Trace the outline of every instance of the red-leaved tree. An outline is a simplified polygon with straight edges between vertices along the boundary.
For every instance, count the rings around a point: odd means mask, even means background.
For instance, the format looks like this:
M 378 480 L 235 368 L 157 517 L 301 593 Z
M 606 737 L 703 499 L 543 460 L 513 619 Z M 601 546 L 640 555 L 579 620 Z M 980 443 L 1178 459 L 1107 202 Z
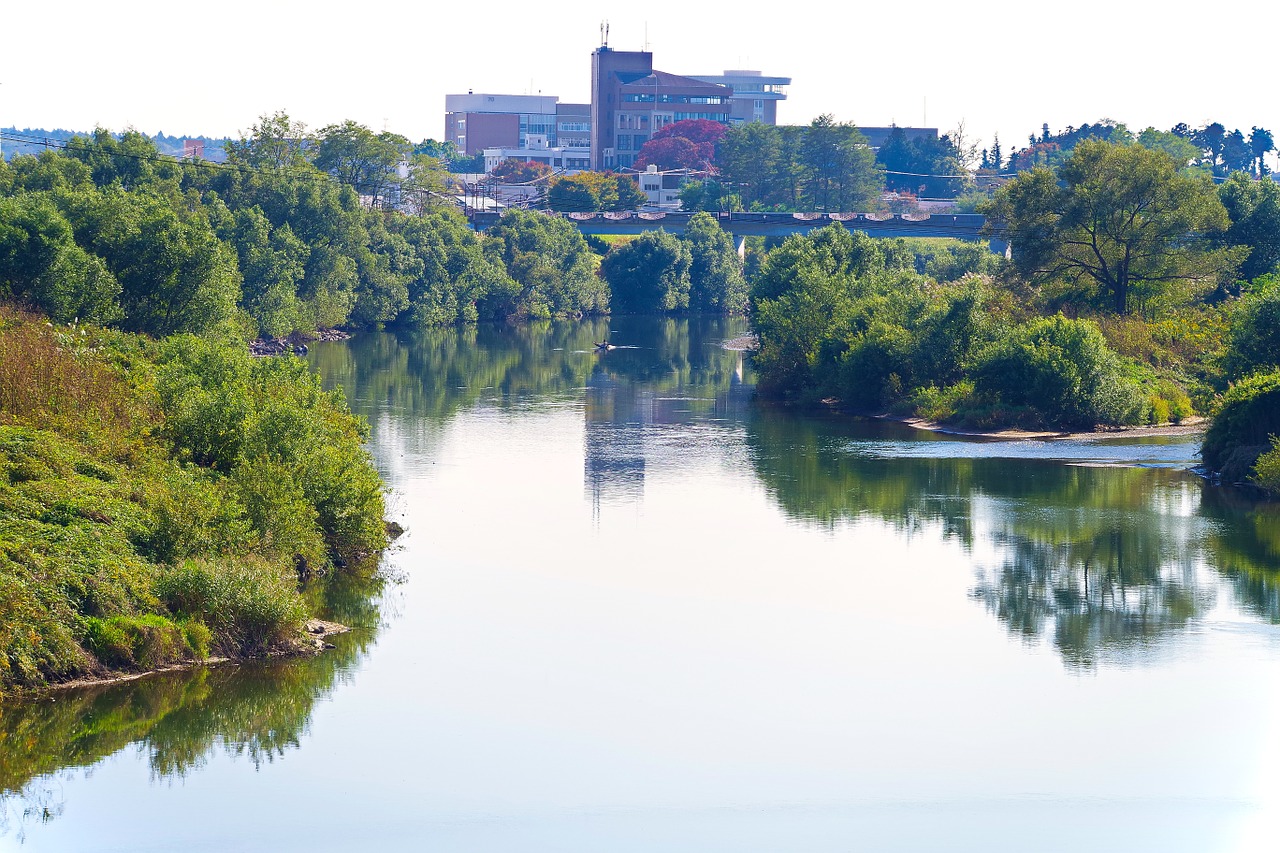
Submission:
M 641 148 L 636 161 L 636 167 L 642 169 L 651 164 L 663 169 L 684 168 L 700 170 L 711 170 L 715 161 L 719 143 L 724 139 L 727 129 L 725 125 L 715 121 L 703 119 L 690 119 L 676 122 L 656 132 Z

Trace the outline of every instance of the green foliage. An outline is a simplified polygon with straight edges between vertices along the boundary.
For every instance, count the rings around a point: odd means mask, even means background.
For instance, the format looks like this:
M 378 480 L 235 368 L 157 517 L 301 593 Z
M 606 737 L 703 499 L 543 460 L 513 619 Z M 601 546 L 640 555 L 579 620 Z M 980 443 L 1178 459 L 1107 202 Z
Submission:
M 92 670 L 92 655 L 108 665 L 146 667 L 216 648 L 255 653 L 283 637 L 299 616 L 298 575 L 353 563 L 385 545 L 382 485 L 362 445 L 364 424 L 350 415 L 339 392 L 325 392 L 303 363 L 293 359 L 250 360 L 240 343 L 219 344 L 192 335 L 156 344 L 142 338 L 94 329 L 60 327 L 0 308 L 0 613 L 0 686 L 35 684 Z M 156 595 L 177 589 L 170 575 L 183 564 L 210 582 L 208 601 L 220 608 L 214 617 L 199 608 L 177 611 Z
M 105 619 L 92 617 L 86 620 L 85 647 L 106 666 L 116 669 L 153 669 L 198 655 L 197 650 L 190 644 L 183 628 L 164 617 L 154 614 L 141 616 L 113 616 Z
M 156 384 L 165 421 L 164 433 L 180 458 L 232 475 L 230 483 L 263 552 L 313 570 L 327 565 L 326 550 L 342 562 L 352 560 L 385 546 L 381 485 L 361 445 L 365 426 L 349 414 L 340 391 L 325 392 L 304 363 L 288 359 L 251 359 L 242 351 L 190 337 L 177 337 L 165 342 Z
M 599 272 L 608 283 L 612 294 L 611 305 L 616 313 L 676 312 L 689 308 L 690 292 L 689 272 L 691 260 L 689 247 L 678 238 L 660 229 L 645 232 L 634 240 L 611 251 L 604 259 Z
M 1273 435 L 1271 439 L 1271 449 L 1259 456 L 1254 468 L 1253 482 L 1262 489 L 1276 495 L 1280 495 L 1280 439 Z
M 1228 379 L 1238 378 L 1265 368 L 1280 366 L 1280 277 L 1270 276 L 1256 281 L 1254 286 L 1236 308 L 1232 320 L 1229 346 L 1224 359 L 1224 373 Z
M 690 281 L 689 304 L 690 311 L 714 313 L 742 313 L 746 309 L 748 289 L 743 272 L 743 263 L 736 250 L 733 237 L 723 230 L 716 219 L 708 214 L 700 213 L 690 219 L 680 239 L 688 246 L 690 258 L 689 277 Z
M 1036 282 L 1059 281 L 1091 288 L 1099 302 L 1120 315 L 1139 305 L 1149 304 L 1170 291 L 1176 283 L 1203 290 L 1231 277 L 1242 252 L 1212 247 L 1208 240 L 1228 227 L 1226 212 L 1209 182 L 1181 174 L 1169 155 L 1141 147 L 1089 140 L 1080 143 L 1056 173 L 1040 167 L 1023 174 L 998 191 L 992 202 L 982 207 L 991 227 L 1011 241 L 1016 271 Z
M 44 194 L 33 194 L 0 199 L 0 297 L 23 300 L 63 324 L 80 318 L 86 322 L 107 323 L 121 319 L 120 285 L 100 258 L 87 252 L 77 244 L 70 223 Z
M 413 147 L 403 136 L 385 131 L 375 134 L 366 127 L 348 119 L 340 124 L 330 125 L 318 131 L 313 163 L 316 168 L 334 175 L 338 180 L 354 189 L 357 193 L 370 199 L 370 205 L 375 208 L 381 206 L 390 192 L 402 182 L 397 168 Z
M 156 581 L 156 592 L 161 601 L 175 614 L 204 621 L 216 633 L 218 650 L 236 654 L 257 654 L 265 651 L 286 638 L 305 619 L 305 612 L 295 576 L 270 564 L 248 558 L 234 561 L 218 561 L 188 560 L 163 572 Z
M 1220 409 L 1205 436 L 1201 454 L 1207 468 L 1218 473 L 1228 482 L 1243 482 L 1249 478 L 1259 457 L 1273 451 L 1272 438 L 1280 435 L 1280 369 L 1250 375 L 1231 386 L 1223 397 Z
M 1249 254 L 1240 265 L 1239 276 L 1246 281 L 1276 272 L 1280 262 L 1280 185 L 1272 180 L 1254 180 L 1242 172 L 1234 172 L 1218 188 L 1218 193 L 1230 219 L 1230 225 L 1219 238 L 1224 245 L 1249 247 Z
M 1025 413 L 1019 418 L 1027 425 L 1091 428 L 1097 424 L 1133 424 L 1146 421 L 1146 398 L 1137 383 L 1126 377 L 1120 359 L 1110 350 L 1097 326 L 1089 321 L 1071 320 L 1058 315 L 1015 327 L 980 355 L 973 374 L 976 394 L 997 400 L 1000 404 Z
M 499 317 L 539 318 L 577 316 L 604 312 L 609 306 L 608 289 L 595 272 L 595 258 L 577 228 L 570 221 L 529 211 L 509 210 L 485 235 L 496 257 L 503 263 L 519 290 L 505 300 L 491 300 L 487 306 L 490 314 Z
M 905 191 L 931 198 L 954 198 L 972 182 L 961 159 L 961 154 L 948 134 L 938 137 L 931 135 L 908 136 L 903 128 L 895 127 L 875 155 L 877 163 L 887 171 L 885 182 L 887 189 Z
M 548 209 L 561 212 L 628 211 L 640 209 L 648 200 L 634 179 L 628 176 L 607 172 L 581 172 L 576 174 L 557 178 L 549 187 L 546 198 Z

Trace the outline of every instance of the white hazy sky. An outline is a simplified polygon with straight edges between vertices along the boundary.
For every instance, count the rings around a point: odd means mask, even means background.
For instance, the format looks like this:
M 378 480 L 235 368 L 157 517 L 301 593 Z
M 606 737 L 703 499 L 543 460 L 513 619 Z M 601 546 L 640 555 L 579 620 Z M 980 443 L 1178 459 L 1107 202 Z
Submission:
M 629 3 L 423 2 L 372 0 L 342 4 L 291 0 L 211 0 L 202 3 L 81 0 L 46 3 L 14 1 L 0 11 L 0 126 L 135 129 L 149 133 L 235 135 L 250 128 L 258 116 L 282 109 L 313 128 L 348 119 L 418 139 L 443 136 L 444 95 L 452 92 L 540 93 L 578 102 L 588 98 L 591 52 L 599 43 L 600 21 L 609 19 L 611 47 L 629 50 L 650 46 L 658 69 L 680 74 L 711 74 L 737 67 L 794 78 L 779 114 L 780 123 L 806 123 L 821 112 L 862 125 L 923 123 L 949 131 L 961 121 L 984 148 L 998 131 L 1006 151 L 1048 122 L 1054 131 L 1109 116 L 1136 129 L 1221 121 L 1229 128 L 1259 125 L 1280 132 L 1280 102 L 1271 92 L 1276 70 L 1265 4 L 1258 0 L 1222 0 L 1209 4 L 1082 0 L 1065 4 L 964 3 L 921 0 L 699 3 L 653 0 Z

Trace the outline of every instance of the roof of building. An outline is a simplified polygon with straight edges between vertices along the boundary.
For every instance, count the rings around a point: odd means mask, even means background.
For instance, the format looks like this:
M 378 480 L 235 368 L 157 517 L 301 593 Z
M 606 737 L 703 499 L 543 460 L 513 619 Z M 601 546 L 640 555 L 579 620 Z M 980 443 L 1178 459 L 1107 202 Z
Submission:
M 686 88 L 717 93 L 726 92 L 726 87 L 713 83 L 709 83 L 692 78 L 655 70 L 646 74 L 638 72 L 614 72 L 625 87 L 650 88 Z

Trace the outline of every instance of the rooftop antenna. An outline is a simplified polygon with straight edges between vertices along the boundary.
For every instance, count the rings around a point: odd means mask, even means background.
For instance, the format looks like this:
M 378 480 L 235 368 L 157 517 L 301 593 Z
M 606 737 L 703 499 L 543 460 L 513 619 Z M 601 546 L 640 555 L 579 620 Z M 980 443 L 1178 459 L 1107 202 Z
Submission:
M 650 46 L 648 36 L 648 25 L 646 20 L 644 31 L 644 42 L 643 51 L 647 52 L 650 50 Z
M 600 25 L 601 47 L 606 48 L 608 47 L 608 43 L 609 25 L 607 20 L 602 20 Z

